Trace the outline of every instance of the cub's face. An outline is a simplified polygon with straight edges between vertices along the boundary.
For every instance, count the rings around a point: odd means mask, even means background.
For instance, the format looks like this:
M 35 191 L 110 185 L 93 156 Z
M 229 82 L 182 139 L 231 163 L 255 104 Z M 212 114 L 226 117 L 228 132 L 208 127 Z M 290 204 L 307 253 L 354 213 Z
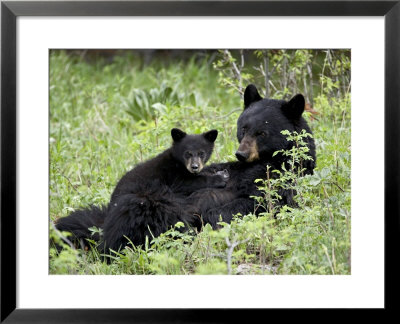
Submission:
M 172 154 L 177 161 L 183 164 L 190 173 L 196 174 L 200 172 L 211 156 L 216 138 L 218 134 L 218 130 L 212 130 L 199 135 L 189 135 L 182 131 L 176 128 L 171 130 L 171 134 L 173 141 Z
M 189 172 L 194 173 L 199 173 L 203 168 L 208 159 L 206 153 L 203 149 L 198 149 L 200 150 L 187 150 L 184 152 L 183 161 L 184 159 L 184 164 Z
M 240 144 L 236 153 L 236 156 L 239 161 L 250 162 L 271 157 L 275 151 L 287 148 L 288 143 L 285 137 L 281 133 L 282 130 L 286 130 L 293 131 L 296 123 L 298 122 L 304 109 L 304 96 L 298 95 L 288 102 L 282 100 L 262 99 L 254 85 L 250 85 L 245 89 L 244 100 L 244 110 L 238 120 L 237 125 L 237 137 Z

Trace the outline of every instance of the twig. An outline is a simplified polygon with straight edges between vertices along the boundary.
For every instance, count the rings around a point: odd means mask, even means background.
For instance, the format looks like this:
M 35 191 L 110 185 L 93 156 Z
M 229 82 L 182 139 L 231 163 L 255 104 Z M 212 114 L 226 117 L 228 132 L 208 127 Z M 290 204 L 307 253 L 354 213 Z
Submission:
M 329 183 L 334 185 L 343 192 L 345 192 L 345 190 L 339 186 L 339 184 L 333 181 Z
M 265 50 L 264 61 L 264 66 L 265 72 L 264 76 L 265 80 L 265 97 L 268 98 L 270 94 L 269 81 L 270 76 L 269 69 L 269 61 L 268 52 L 269 51 Z
M 332 225 L 333 227 L 334 225 L 334 217 L 332 212 L 329 206 L 329 204 L 326 204 L 330 217 L 330 218 Z M 326 199 L 329 199 L 329 197 L 326 190 L 325 186 L 322 186 Z
M 239 69 L 234 61 L 231 61 L 231 64 L 233 68 L 235 76 L 239 82 L 240 84 L 241 82 L 241 74 Z M 227 59 L 230 60 L 232 58 L 231 54 L 228 50 L 224 50 L 224 53 Z
M 235 62 L 232 60 L 232 56 L 229 50 L 224 50 L 225 57 L 227 61 L 231 63 L 235 77 L 238 81 L 239 87 L 239 93 L 243 94 L 242 78 L 241 73 L 241 69 L 239 69 Z M 243 68 L 244 64 L 244 60 L 243 51 L 241 53 L 242 66 L 240 67 Z
M 234 248 L 238 245 L 246 242 L 250 240 L 249 238 L 245 240 L 231 243 L 228 237 L 226 237 L 226 242 L 228 247 L 227 250 L 227 259 L 228 275 L 230 275 L 232 270 L 231 267 L 231 261 Z
M 225 119 L 231 115 L 232 114 L 239 111 L 242 111 L 243 109 L 242 107 L 238 107 L 236 108 L 235 108 L 228 113 L 222 116 L 215 117 L 213 118 L 218 120 L 222 119 Z
M 61 170 L 60 168 L 56 168 L 56 169 L 60 174 L 63 178 L 64 177 L 75 191 L 78 192 L 78 191 L 75 187 L 71 182 L 69 178 L 66 176 L 64 174 Z
M 331 259 L 328 253 L 327 247 L 323 244 L 322 245 L 323 249 L 326 256 L 328 260 L 333 276 L 335 273 Z
M 50 222 L 50 224 L 52 228 L 55 232 L 57 236 L 70 246 L 71 248 L 75 250 L 76 249 L 74 245 L 68 238 L 61 234 L 61 233 L 55 226 L 53 222 Z
M 228 80 L 224 80 L 226 83 L 238 91 L 241 96 L 245 95 L 244 94 L 243 88 L 242 87 L 238 87 Z

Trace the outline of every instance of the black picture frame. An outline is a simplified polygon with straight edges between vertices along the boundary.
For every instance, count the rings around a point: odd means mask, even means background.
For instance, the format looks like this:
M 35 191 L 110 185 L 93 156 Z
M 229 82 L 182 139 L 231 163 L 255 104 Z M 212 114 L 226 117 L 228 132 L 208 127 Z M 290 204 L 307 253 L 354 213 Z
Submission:
M 399 163 L 400 147 L 399 143 L 400 97 L 400 0 L 390 1 L 273 1 L 269 0 L 253 1 L 179 1 L 81 1 L 1 1 L 1 242 L 1 323 L 92 323 L 165 322 L 190 323 L 195 322 L 236 322 L 243 313 L 251 319 L 265 315 L 266 310 L 242 310 L 216 309 L 212 310 L 180 309 L 95 309 L 16 309 L 17 294 L 16 289 L 16 192 L 17 188 L 16 179 L 16 139 L 16 43 L 17 39 L 16 20 L 18 16 L 384 16 L 385 22 L 385 155 L 385 186 L 385 310 L 392 310 L 396 308 L 395 302 L 399 280 L 392 263 L 398 258 L 399 218 L 400 203 L 399 186 Z

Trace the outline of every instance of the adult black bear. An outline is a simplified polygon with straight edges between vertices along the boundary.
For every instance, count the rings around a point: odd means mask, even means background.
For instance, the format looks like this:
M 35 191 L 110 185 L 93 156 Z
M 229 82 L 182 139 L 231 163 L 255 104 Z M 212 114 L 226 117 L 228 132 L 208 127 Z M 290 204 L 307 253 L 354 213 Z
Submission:
M 89 228 L 95 226 L 103 229 L 103 237 L 100 250 L 112 249 L 117 250 L 128 242 L 127 238 L 137 245 L 144 243 L 147 235 L 151 241 L 152 236 L 156 237 L 167 230 L 179 221 L 191 226 L 201 227 L 201 222 L 194 209 L 186 204 L 184 197 L 193 192 L 206 188 L 224 188 L 228 178 L 224 172 L 201 172 L 205 164 L 210 158 L 218 134 L 217 130 L 212 130 L 199 135 L 189 135 L 175 128 L 170 131 L 174 142 L 171 147 L 154 158 L 138 165 L 121 178 L 111 196 L 111 200 L 107 207 L 95 207 L 79 210 L 66 217 L 59 220 L 56 226 L 58 230 L 71 232 L 75 238 L 82 242 L 86 238 L 91 238 Z M 99 236 L 96 236 L 92 239 L 99 240 Z
M 255 210 L 255 200 L 250 197 L 260 195 L 254 180 L 259 179 L 266 179 L 266 170 L 267 164 L 273 169 L 281 169 L 282 164 L 288 161 L 282 154 L 273 155 L 276 151 L 289 149 L 293 146 L 280 131 L 285 130 L 300 132 L 304 129 L 308 133 L 312 133 L 307 123 L 302 116 L 305 105 L 304 97 L 299 94 L 293 97 L 290 101 L 266 99 L 261 98 L 255 86 L 250 84 L 245 90 L 244 97 L 244 109 L 237 122 L 237 138 L 240 144 L 236 154 L 238 161 L 218 164 L 213 164 L 206 168 L 208 172 L 215 172 L 226 169 L 230 177 L 225 189 L 200 190 L 189 196 L 188 203 L 196 205 L 198 212 L 202 215 L 203 223 L 210 223 L 215 229 L 221 218 L 225 222 L 230 222 L 234 214 L 240 213 L 244 215 Z M 304 161 L 302 167 L 306 169 L 305 174 L 312 174 L 316 161 L 314 140 L 307 137 L 306 142 L 309 149 L 308 153 L 313 159 Z M 293 192 L 281 190 L 280 194 L 282 198 L 281 204 L 295 205 L 293 199 Z

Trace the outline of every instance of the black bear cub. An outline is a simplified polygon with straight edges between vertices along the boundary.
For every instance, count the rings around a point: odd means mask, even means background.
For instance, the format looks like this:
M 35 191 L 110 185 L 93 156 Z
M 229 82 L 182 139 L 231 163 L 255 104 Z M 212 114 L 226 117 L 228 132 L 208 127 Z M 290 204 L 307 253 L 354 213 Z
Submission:
M 196 190 L 208 187 L 224 187 L 225 183 L 223 175 L 213 174 L 202 174 L 200 173 L 213 152 L 214 144 L 218 134 L 218 130 L 211 130 L 199 135 L 189 135 L 179 129 L 175 128 L 170 131 L 174 143 L 171 147 L 152 159 L 138 165 L 122 177 L 118 183 L 111 197 L 111 201 L 115 200 L 120 195 L 132 193 L 141 194 L 143 185 L 156 182 L 167 186 L 176 194 L 189 194 Z
M 171 147 L 152 159 L 138 165 L 121 178 L 111 196 L 110 204 L 106 207 L 102 208 L 94 206 L 87 209 L 79 210 L 64 218 L 60 219 L 56 226 L 60 230 L 71 232 L 78 239 L 90 238 L 89 227 L 95 226 L 103 229 L 103 237 L 101 241 L 101 250 L 108 251 L 108 249 L 117 250 L 124 247 L 129 241 L 136 245 L 144 244 L 147 236 L 151 242 L 151 238 L 158 236 L 180 221 L 188 225 L 201 228 L 201 221 L 192 208 L 184 200 L 186 196 L 195 191 L 207 188 L 224 188 L 229 177 L 225 170 L 217 172 L 201 172 L 211 155 L 218 134 L 218 130 L 211 130 L 199 135 L 189 135 L 175 127 L 171 132 L 173 143 Z

